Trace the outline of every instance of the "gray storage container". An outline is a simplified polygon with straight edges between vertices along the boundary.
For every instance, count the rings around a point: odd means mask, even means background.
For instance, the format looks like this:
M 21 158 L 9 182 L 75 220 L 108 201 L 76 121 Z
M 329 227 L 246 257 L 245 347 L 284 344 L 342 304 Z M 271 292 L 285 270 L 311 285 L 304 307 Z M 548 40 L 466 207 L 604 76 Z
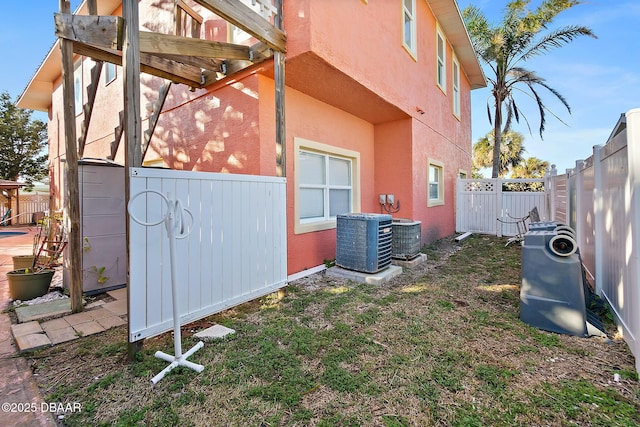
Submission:
M 588 309 L 592 295 L 584 279 L 582 265 L 575 241 L 569 236 L 550 231 L 540 230 L 526 232 L 522 252 L 522 278 L 520 296 L 520 317 L 522 321 L 532 326 L 548 331 L 579 336 L 604 335 L 602 321 L 597 315 Z
M 83 294 L 96 294 L 126 286 L 126 210 L 124 197 L 125 183 L 125 168 L 109 160 L 93 159 L 83 159 L 78 162 L 80 209 L 80 230 L 83 248 L 82 253 Z M 65 288 L 69 287 L 69 271 L 65 268 L 63 278 Z

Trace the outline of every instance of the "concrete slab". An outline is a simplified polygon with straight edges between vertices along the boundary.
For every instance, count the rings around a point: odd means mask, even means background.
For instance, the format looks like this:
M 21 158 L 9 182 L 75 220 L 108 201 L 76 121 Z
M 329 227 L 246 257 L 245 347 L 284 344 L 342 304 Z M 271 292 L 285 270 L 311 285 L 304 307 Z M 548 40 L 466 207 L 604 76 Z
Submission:
M 32 334 L 19 336 L 15 337 L 15 341 L 19 351 L 21 352 L 30 351 L 36 350 L 41 348 L 51 346 L 52 343 L 47 335 L 43 333 Z
M 411 260 L 392 259 L 392 264 L 406 268 L 412 268 L 427 261 L 427 255 L 422 253 L 420 253 L 417 257 Z
M 22 323 L 34 320 L 39 320 L 52 317 L 55 317 L 71 313 L 70 299 L 61 299 L 29 306 L 17 307 L 15 310 L 19 323 Z
M 85 309 L 93 309 L 99 307 L 100 307 L 105 304 L 105 301 L 101 300 L 99 300 L 87 304 L 85 307 Z
M 11 325 L 11 330 L 14 337 L 22 336 L 26 335 L 43 333 L 43 329 L 40 324 L 36 321 L 32 321 L 20 324 L 15 324 Z
M 77 331 L 79 335 L 84 336 L 92 335 L 97 333 L 104 332 L 106 329 L 97 322 L 93 320 L 88 322 L 73 325 L 73 329 Z
M 380 285 L 387 282 L 402 273 L 402 267 L 393 265 L 392 265 L 377 273 L 365 273 L 346 269 L 336 266 L 330 268 L 326 270 L 326 275 L 334 277 L 347 279 L 362 283 Z
M 126 321 L 122 319 L 122 318 L 118 316 L 112 315 L 112 316 L 96 319 L 96 323 L 97 321 L 105 330 L 108 329 L 126 324 Z
M 120 299 L 115 301 L 109 302 L 103 305 L 103 308 L 118 316 L 122 316 L 127 314 L 128 306 L 127 300 Z
M 236 331 L 234 329 L 228 328 L 222 325 L 214 325 L 206 329 L 195 334 L 194 333 L 194 337 L 200 339 L 204 341 L 211 341 L 215 339 L 223 338 L 231 334 L 235 334 Z
M 125 288 L 109 291 L 106 293 L 113 298 L 117 300 L 122 300 L 122 299 L 126 300 L 127 296 L 127 289 Z
M 69 315 L 64 318 L 71 326 L 75 326 L 75 325 L 87 322 L 94 320 L 91 316 L 88 311 L 84 311 L 82 312 L 81 312 Z
M 91 310 L 87 310 L 86 312 L 89 316 L 91 319 L 96 320 L 113 316 L 115 315 L 110 311 L 102 307 L 95 309 Z
M 51 341 L 53 345 L 73 340 L 79 338 L 78 333 L 70 326 L 68 326 L 63 328 L 47 331 L 47 335 Z
M 64 318 L 59 318 L 55 319 L 43 322 L 40 324 L 43 330 L 47 333 L 51 331 L 67 328 L 71 326 Z

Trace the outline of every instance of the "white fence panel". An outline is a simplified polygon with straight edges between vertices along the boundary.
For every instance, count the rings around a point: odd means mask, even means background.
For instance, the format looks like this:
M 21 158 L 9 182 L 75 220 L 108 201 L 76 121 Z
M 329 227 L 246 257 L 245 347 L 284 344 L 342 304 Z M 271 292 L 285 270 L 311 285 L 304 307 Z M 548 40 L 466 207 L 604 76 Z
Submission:
M 568 179 L 566 174 L 559 175 L 550 176 L 550 188 L 547 188 L 548 200 L 550 204 L 549 208 L 550 216 L 550 220 L 556 221 L 556 222 L 568 225 L 569 224 L 568 209 L 569 204 Z
M 178 199 L 193 215 L 193 227 L 188 237 L 176 241 L 177 268 L 180 322 L 185 324 L 270 293 L 286 285 L 287 276 L 286 215 L 286 178 L 138 168 L 131 169 L 131 198 L 146 190 L 156 190 L 174 200 Z M 169 243 L 164 225 L 145 227 L 130 219 L 130 265 L 129 338 L 131 342 L 172 330 L 172 308 L 170 274 Z M 167 212 L 162 199 L 156 194 L 148 194 L 133 201 L 129 213 L 146 222 L 158 221 Z
M 595 191 L 595 177 L 596 169 L 593 156 L 582 162 L 577 162 L 576 173 L 576 204 L 581 213 L 576 219 L 574 228 L 576 232 L 577 242 L 584 267 L 589 275 L 587 276 L 594 280 L 595 274 L 595 232 L 596 228 L 595 219 L 594 203 Z
M 627 306 L 624 300 L 630 300 L 629 287 L 621 287 L 620 285 L 625 283 L 625 273 L 627 261 L 625 257 L 628 231 L 628 220 L 624 209 L 628 170 L 626 136 L 621 134 L 625 143 L 623 147 L 612 150 L 613 146 L 609 146 L 600 163 L 603 169 L 602 208 L 601 214 L 607 219 L 603 222 L 604 230 L 602 234 L 603 242 L 600 242 L 608 249 L 602 252 L 605 258 L 602 267 L 600 288 L 604 297 L 608 300 L 620 321 L 623 328 L 630 331 L 629 323 L 632 310 L 637 311 L 639 307 Z
M 640 373 L 640 109 L 628 111 L 625 119 L 615 127 L 615 133 L 604 146 L 594 147 L 593 156 L 586 160 L 576 162 L 576 168 L 567 173 L 567 214 L 570 224 L 576 231 L 581 254 L 585 267 L 595 278 L 596 292 L 607 301 L 615 315 L 617 324 L 636 359 L 636 368 Z
M 19 210 L 16 197 L 15 196 L 11 198 L 11 212 L 9 216 L 11 219 L 12 224 L 32 224 L 34 221 L 34 213 L 43 213 L 49 210 L 49 194 L 41 194 L 25 193 L 21 192 L 19 196 Z M 0 196 L 0 217 L 4 216 L 7 210 L 6 204 L 7 202 L 5 196 Z
M 532 183 L 544 183 L 543 179 L 499 179 L 458 179 L 457 183 L 456 228 L 457 232 L 471 232 L 489 234 L 494 234 L 500 236 L 515 236 L 518 232 L 516 219 L 526 217 L 534 207 L 538 209 L 541 221 L 547 217 L 547 194 L 543 191 L 502 191 L 503 183 L 523 184 Z M 505 223 L 498 222 L 498 218 L 502 219 Z
M 495 180 L 489 179 L 458 179 L 457 183 L 456 230 L 460 232 L 469 232 L 497 234 L 497 223 L 496 219 L 499 215 L 498 191 Z

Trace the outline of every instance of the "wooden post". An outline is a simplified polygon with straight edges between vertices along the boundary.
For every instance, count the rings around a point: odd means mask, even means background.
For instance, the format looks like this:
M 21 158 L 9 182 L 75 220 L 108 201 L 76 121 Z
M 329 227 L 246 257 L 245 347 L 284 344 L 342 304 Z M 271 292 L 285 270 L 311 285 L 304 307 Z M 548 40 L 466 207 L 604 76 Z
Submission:
M 286 177 L 286 144 L 285 111 L 285 52 L 275 50 L 274 57 L 275 104 L 276 128 L 276 175 L 280 177 Z M 281 30 L 283 29 L 283 13 L 282 0 L 276 0 L 276 6 L 275 27 Z M 283 299 L 286 294 L 283 287 L 278 292 L 278 300 Z
M 286 177 L 286 140 L 285 117 L 285 52 L 281 51 L 275 51 L 274 56 L 275 103 L 276 125 L 276 175 L 279 177 Z M 275 27 L 281 30 L 283 29 L 283 16 L 282 0 L 277 0 L 276 5 L 277 13 L 275 17 Z
M 69 245 L 68 259 L 64 260 L 68 264 L 70 299 L 72 313 L 83 311 L 82 300 L 82 258 L 80 228 L 80 216 L 78 162 L 76 140 L 75 103 L 74 89 L 73 42 L 60 38 L 61 53 L 62 59 L 63 107 L 66 161 L 64 165 L 64 171 L 66 179 L 66 208 L 68 227 Z M 70 2 L 66 0 L 60 0 L 59 4 L 61 13 L 70 14 Z
M 138 0 L 125 0 L 122 2 L 124 25 L 123 58 L 124 90 L 124 124 L 125 158 L 125 206 L 127 206 L 131 197 L 130 190 L 130 168 L 141 166 L 142 161 L 141 148 L 140 92 L 140 63 L 139 40 L 139 17 Z M 128 309 L 128 322 L 130 325 L 131 313 L 130 282 L 129 266 L 130 242 L 130 234 L 129 219 L 127 215 L 126 222 L 126 248 Z M 144 341 L 128 342 L 128 357 L 130 361 L 135 360 L 135 355 L 141 348 Z

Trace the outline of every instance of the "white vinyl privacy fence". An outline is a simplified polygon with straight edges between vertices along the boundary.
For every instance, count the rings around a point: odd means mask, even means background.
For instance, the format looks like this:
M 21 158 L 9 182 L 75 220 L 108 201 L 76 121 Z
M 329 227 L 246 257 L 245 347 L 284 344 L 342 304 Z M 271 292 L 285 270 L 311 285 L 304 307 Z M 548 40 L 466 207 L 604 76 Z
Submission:
M 640 109 L 634 109 L 623 115 L 605 145 L 593 147 L 593 155 L 587 159 L 576 161 L 576 167 L 563 176 L 552 177 L 552 182 L 558 187 L 566 186 L 565 194 L 558 192 L 556 205 L 561 205 L 563 196 L 567 206 L 563 217 L 561 209 L 556 211 L 553 220 L 566 223 L 576 230 L 578 243 L 585 268 L 593 279 L 597 293 L 607 301 L 614 313 L 618 326 L 636 359 L 636 368 L 640 373 Z
M 185 324 L 275 291 L 286 285 L 287 269 L 285 178 L 139 168 L 133 168 L 130 173 L 131 203 L 129 214 L 148 223 L 158 222 L 166 213 L 165 203 L 157 193 L 148 192 L 134 199 L 137 194 L 150 190 L 161 193 L 171 200 L 179 200 L 184 208 L 188 209 L 193 217 L 189 235 L 176 241 L 178 302 L 181 324 Z M 130 238 L 129 341 L 133 342 L 171 330 L 173 325 L 170 273 L 169 243 L 164 225 L 144 226 L 130 219 Z
M 458 179 L 456 197 L 456 231 L 461 232 L 470 232 L 503 236 L 515 236 L 518 232 L 517 225 L 515 220 L 527 216 L 533 208 L 537 208 L 541 220 L 548 218 L 547 211 L 547 204 L 546 179 L 497 179 Z M 528 186 L 536 189 L 539 191 L 517 191 Z
M 20 191 L 19 198 L 14 197 L 11 198 L 11 210 L 7 217 L 11 219 L 11 224 L 31 224 L 40 219 L 44 213 L 49 211 L 49 195 L 39 193 L 35 194 Z M 0 196 L 0 217 L 4 217 L 8 209 L 7 204 L 7 200 L 4 196 Z M 18 199 L 19 199 L 19 207 L 18 204 Z
M 640 373 L 640 109 L 634 109 L 621 116 L 606 144 L 594 147 L 592 156 L 587 159 L 576 161 L 576 167 L 559 176 L 553 170 L 544 181 L 545 191 L 538 194 L 518 194 L 501 191 L 503 180 L 458 180 L 456 230 L 508 236 L 515 231 L 501 228 L 496 218 L 524 217 L 532 207 L 537 206 L 542 220 L 550 220 L 571 226 L 576 232 L 578 246 L 588 281 L 595 287 L 596 293 L 605 299 L 613 311 L 618 326 L 636 359 L 636 368 Z

